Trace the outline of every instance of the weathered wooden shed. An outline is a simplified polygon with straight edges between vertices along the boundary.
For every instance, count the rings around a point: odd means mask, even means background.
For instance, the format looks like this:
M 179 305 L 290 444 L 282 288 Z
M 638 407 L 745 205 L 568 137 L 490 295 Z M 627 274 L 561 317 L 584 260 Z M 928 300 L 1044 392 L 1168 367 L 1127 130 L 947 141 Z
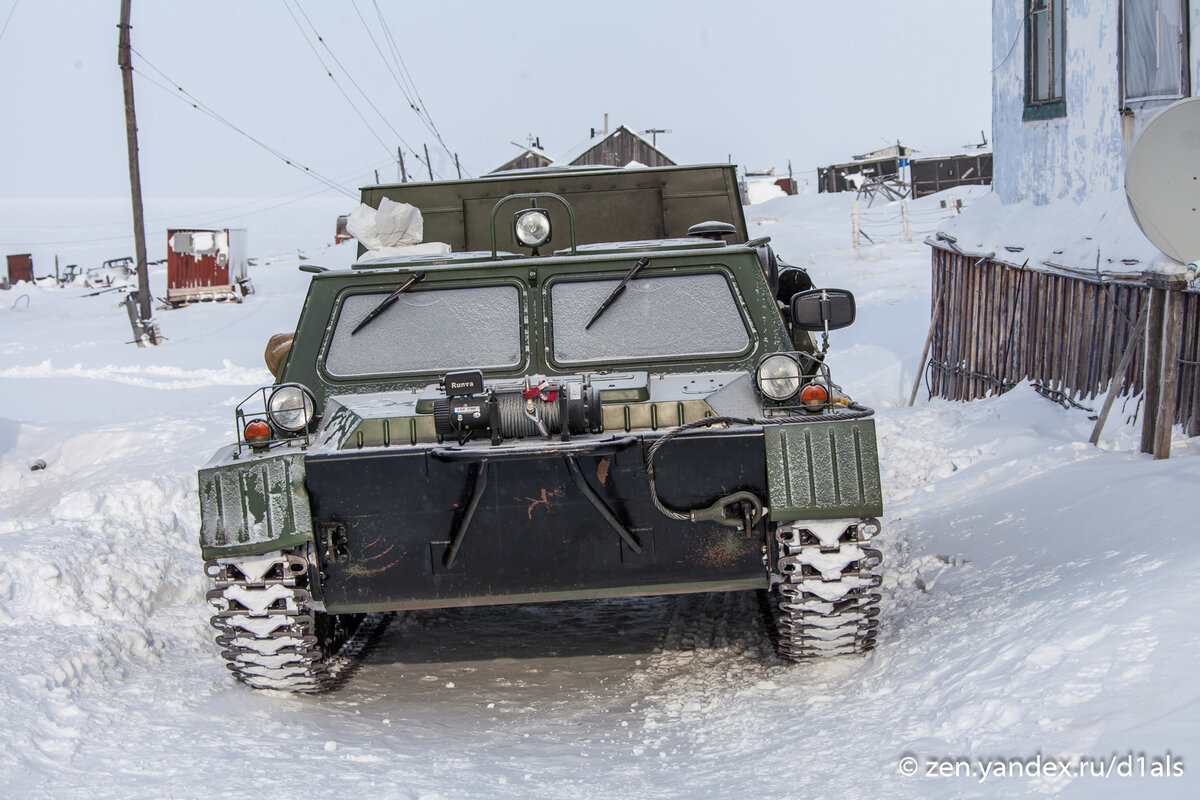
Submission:
M 912 198 L 918 198 L 959 186 L 968 185 L 991 185 L 993 176 L 993 154 L 989 152 L 979 152 L 914 159 L 909 160 L 909 172 Z
M 246 229 L 172 229 L 167 231 L 168 241 L 167 274 L 167 302 L 173 305 L 210 300 L 239 300 L 245 292 L 245 284 L 248 278 Z
M 528 146 L 517 156 L 492 171 L 492 173 L 524 169 L 530 169 L 546 167 L 553 163 L 553 158 L 535 146 Z
M 600 133 L 554 163 L 572 166 L 611 166 L 624 167 L 633 161 L 649 167 L 661 167 L 676 166 L 674 162 L 653 144 L 626 126 L 620 125 L 610 132 Z
M 857 190 L 859 183 L 856 179 L 887 178 L 899 178 L 900 160 L 896 157 L 858 160 L 840 164 L 836 164 L 818 169 L 818 193 L 832 193 Z
M 31 254 L 7 255 L 7 268 L 8 282 L 13 283 L 20 281 L 33 281 L 33 273 L 32 258 Z

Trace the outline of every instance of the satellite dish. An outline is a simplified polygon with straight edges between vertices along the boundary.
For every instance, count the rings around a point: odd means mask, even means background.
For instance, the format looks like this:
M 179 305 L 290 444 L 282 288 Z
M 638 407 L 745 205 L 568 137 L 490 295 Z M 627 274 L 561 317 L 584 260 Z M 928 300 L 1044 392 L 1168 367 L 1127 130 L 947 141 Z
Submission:
M 1125 188 L 1132 216 L 1146 237 L 1167 256 L 1183 264 L 1200 260 L 1200 97 L 1191 97 L 1173 103 L 1151 119 L 1135 143 L 1127 161 Z

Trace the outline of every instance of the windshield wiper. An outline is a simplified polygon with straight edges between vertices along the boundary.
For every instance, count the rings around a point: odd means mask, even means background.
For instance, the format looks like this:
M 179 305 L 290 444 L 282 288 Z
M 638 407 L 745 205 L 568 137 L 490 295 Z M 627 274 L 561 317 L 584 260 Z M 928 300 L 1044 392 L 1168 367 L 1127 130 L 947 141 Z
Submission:
M 364 327 L 373 320 L 394 303 L 395 303 L 399 296 L 425 277 L 425 272 L 414 272 L 409 279 L 389 295 L 372 310 L 366 316 L 351 332 L 351 336 L 355 335 Z
M 628 282 L 635 278 L 648 263 L 648 257 L 643 256 L 635 264 L 607 298 L 600 305 L 585 326 L 585 331 L 594 323 L 625 289 Z

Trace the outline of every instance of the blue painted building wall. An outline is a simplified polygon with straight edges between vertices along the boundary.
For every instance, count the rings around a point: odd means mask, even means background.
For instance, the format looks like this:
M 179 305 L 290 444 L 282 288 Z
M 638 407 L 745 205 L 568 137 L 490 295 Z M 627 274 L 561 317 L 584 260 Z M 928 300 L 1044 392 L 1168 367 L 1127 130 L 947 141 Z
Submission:
M 1066 116 L 1047 120 L 1023 120 L 1025 76 L 1025 0 L 993 0 L 993 102 L 994 190 L 1005 204 L 1027 200 L 1040 204 L 1066 199 L 1081 201 L 1095 193 L 1112 191 L 1123 187 L 1126 149 L 1150 118 L 1170 101 L 1150 101 L 1130 104 L 1131 117 L 1122 117 L 1119 62 L 1119 0 L 1066 0 L 1066 67 L 1065 82 Z M 1185 24 L 1190 27 L 1190 90 L 1194 96 L 1200 86 L 1200 2 L 1192 0 Z

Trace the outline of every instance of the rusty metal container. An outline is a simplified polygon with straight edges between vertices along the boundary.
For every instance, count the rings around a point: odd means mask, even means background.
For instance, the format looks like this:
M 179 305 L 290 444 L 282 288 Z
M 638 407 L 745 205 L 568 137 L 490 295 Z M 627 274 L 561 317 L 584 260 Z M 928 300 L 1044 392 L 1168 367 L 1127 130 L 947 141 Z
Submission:
M 22 280 L 32 282 L 34 278 L 33 273 L 32 258 L 31 254 L 7 255 L 7 263 L 8 279 L 10 283 L 15 283 Z
M 168 229 L 167 286 L 167 301 L 173 305 L 212 300 L 240 300 L 247 280 L 247 238 L 245 229 L 185 229 Z

